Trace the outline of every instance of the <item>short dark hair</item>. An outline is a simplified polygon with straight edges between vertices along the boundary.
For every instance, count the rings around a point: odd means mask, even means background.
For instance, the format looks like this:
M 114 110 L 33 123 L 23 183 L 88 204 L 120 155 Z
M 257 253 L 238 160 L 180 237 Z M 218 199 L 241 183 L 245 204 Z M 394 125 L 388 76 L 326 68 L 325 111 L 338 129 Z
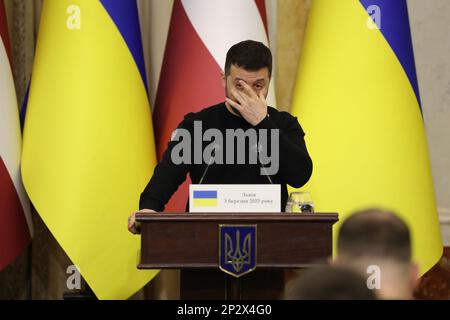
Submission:
M 268 68 L 269 74 L 269 78 L 272 74 L 272 55 L 270 49 L 266 46 L 263 43 L 251 40 L 247 40 L 238 43 L 232 46 L 227 53 L 225 65 L 225 74 L 229 76 L 231 65 L 243 68 L 250 71 L 257 71 L 263 68 Z
M 308 270 L 303 273 L 289 285 L 285 298 L 288 300 L 376 300 L 374 292 L 367 287 L 366 280 L 360 274 L 355 271 L 336 266 L 326 266 Z
M 339 231 L 338 238 L 337 255 L 351 258 L 368 257 L 390 258 L 403 263 L 407 263 L 411 262 L 411 239 L 409 229 L 405 222 L 393 212 L 373 208 L 354 213 L 342 223 Z

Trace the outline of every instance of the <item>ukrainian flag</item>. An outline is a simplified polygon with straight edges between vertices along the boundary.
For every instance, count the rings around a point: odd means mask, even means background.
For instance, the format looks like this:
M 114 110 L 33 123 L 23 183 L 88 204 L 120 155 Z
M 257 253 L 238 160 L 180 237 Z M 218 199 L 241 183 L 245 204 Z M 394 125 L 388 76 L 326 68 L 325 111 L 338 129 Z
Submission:
M 213 207 L 217 206 L 218 200 L 217 195 L 217 191 L 193 191 L 193 206 L 196 207 Z
M 150 108 L 147 95 L 145 72 L 136 1 L 106 0 L 45 0 L 43 7 L 24 130 L 22 172 L 25 188 L 37 211 L 59 243 L 79 270 L 99 299 L 121 299 L 129 297 L 149 281 L 157 271 L 140 271 L 136 268 L 140 237 L 132 236 L 127 230 L 127 218 L 132 211 L 138 209 L 138 197 L 151 176 L 156 160 Z
M 309 150 L 314 163 L 314 172 L 310 181 L 304 188 L 311 191 L 318 211 L 339 211 L 341 222 L 352 211 L 366 207 L 379 206 L 395 210 L 411 227 L 415 260 L 420 263 L 422 274 L 431 268 L 442 255 L 442 243 L 419 95 L 407 9 L 406 0 L 314 0 L 311 9 L 299 69 L 292 111 L 300 120 L 305 131 Z

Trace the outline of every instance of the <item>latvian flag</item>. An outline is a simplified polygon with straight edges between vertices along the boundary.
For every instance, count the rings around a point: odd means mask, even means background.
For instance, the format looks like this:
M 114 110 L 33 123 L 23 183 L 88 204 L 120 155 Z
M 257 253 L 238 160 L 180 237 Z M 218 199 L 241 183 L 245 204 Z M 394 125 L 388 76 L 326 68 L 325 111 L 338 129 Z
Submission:
M 11 48 L 8 36 L 5 9 L 3 0 L 0 0 L 0 270 L 2 270 L 21 254 L 30 241 L 31 237 L 31 220 L 29 214 L 29 203 L 24 191 L 21 179 L 20 169 L 21 147 L 21 134 L 19 122 L 19 117 L 15 89 L 11 67 Z
M 155 104 L 155 108 L 153 117 L 158 156 L 160 160 L 172 133 L 183 119 L 184 115 L 190 112 L 197 112 L 204 108 L 225 101 L 225 90 L 221 81 L 221 75 L 225 62 L 226 54 L 231 46 L 241 41 L 248 40 L 260 41 L 268 46 L 267 21 L 265 4 L 264 0 L 175 0 Z M 184 211 L 188 197 L 188 181 L 179 188 L 166 207 L 166 211 Z M 268 104 L 275 107 L 275 99 L 273 81 L 269 91 Z

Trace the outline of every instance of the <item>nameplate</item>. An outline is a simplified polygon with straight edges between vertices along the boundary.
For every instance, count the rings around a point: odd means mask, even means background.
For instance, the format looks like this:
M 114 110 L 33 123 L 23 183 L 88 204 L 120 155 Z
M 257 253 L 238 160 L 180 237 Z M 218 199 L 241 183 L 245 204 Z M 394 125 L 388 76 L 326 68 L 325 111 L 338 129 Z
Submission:
M 199 185 L 191 184 L 189 190 L 189 211 L 192 212 L 281 212 L 281 186 L 276 184 L 252 185 L 241 184 L 211 185 Z

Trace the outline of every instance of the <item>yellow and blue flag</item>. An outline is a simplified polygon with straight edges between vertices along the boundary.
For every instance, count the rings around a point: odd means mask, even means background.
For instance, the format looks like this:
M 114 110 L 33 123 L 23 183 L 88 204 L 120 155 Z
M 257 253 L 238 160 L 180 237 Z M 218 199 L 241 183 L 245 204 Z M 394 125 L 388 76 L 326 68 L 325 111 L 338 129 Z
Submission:
M 314 171 L 311 180 L 304 188 L 311 191 L 318 211 L 339 212 L 341 222 L 354 210 L 376 206 L 394 210 L 409 224 L 412 234 L 414 257 L 420 264 L 422 274 L 432 267 L 442 255 L 442 243 L 421 108 L 406 1 L 402 0 L 314 0 L 309 17 L 294 96 L 292 111 L 300 120 L 305 131 L 309 150 L 314 163 Z
M 218 203 L 217 192 L 216 190 L 205 190 L 203 191 L 193 191 L 193 203 L 194 207 L 212 207 L 217 206 Z
M 121 299 L 128 298 L 154 277 L 157 271 L 140 271 L 136 268 L 140 239 L 127 231 L 127 218 L 132 211 L 138 209 L 138 198 L 152 174 L 156 161 L 151 114 L 147 93 L 143 54 L 136 1 L 114 0 L 45 0 L 43 6 L 24 129 L 22 171 L 25 188 L 38 213 L 95 293 L 99 299 Z

